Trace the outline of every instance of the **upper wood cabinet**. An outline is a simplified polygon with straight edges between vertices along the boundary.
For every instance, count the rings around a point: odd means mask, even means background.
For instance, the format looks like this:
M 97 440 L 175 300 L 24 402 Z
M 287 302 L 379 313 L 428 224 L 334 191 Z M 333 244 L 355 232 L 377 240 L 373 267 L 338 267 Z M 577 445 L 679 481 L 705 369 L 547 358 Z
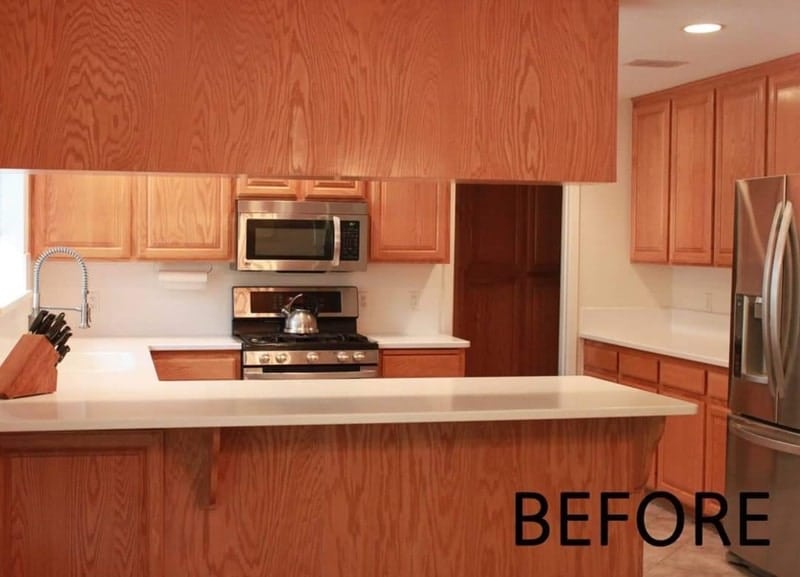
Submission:
M 232 258 L 233 234 L 233 222 L 231 180 L 225 177 L 211 176 L 146 176 L 142 187 L 138 190 L 134 207 L 134 225 L 136 236 L 135 253 L 138 258 L 145 259 L 165 260 L 169 259 L 228 260 Z
M 31 252 L 35 256 L 48 247 L 59 245 L 72 247 L 87 259 L 188 260 L 232 260 L 234 226 L 231 178 L 215 176 L 148 176 L 54 173 L 32 176 L 30 212 Z
M 633 149 L 632 179 L 631 228 L 631 247 L 630 258 L 634 262 L 666 263 L 668 258 L 669 218 L 670 127 L 670 102 L 668 99 L 634 106 L 633 113 L 632 143 Z
M 713 212 L 714 118 L 714 90 L 707 90 L 672 98 L 670 164 L 670 224 L 669 261 L 675 264 L 712 264 Z
M 450 182 L 395 181 L 397 182 L 370 182 L 369 200 L 370 218 L 370 261 L 443 263 L 449 261 L 450 229 Z
M 517 2 L 439 0 L 431 2 L 340 0 L 325 2 L 287 0 L 192 3 L 130 2 L 118 13 L 114 3 L 74 0 L 53 3 L 44 11 L 31 10 L 28 1 L 5 6 L 0 17 L 0 51 L 4 63 L 0 107 L 0 166 L 45 170 L 83 170 L 280 175 L 297 177 L 426 178 L 567 182 L 614 181 L 616 165 L 617 60 L 619 0 L 544 0 Z
M 763 176 L 765 168 L 766 126 L 766 103 L 767 83 L 766 76 L 753 79 L 737 80 L 719 87 L 716 92 L 715 171 L 714 197 L 715 203 L 714 248 L 714 264 L 718 266 L 731 266 L 733 251 L 733 229 L 735 198 L 735 180 L 743 178 Z
M 240 198 L 263 198 L 280 200 L 361 201 L 366 200 L 366 183 L 361 181 L 341 180 L 320 181 L 316 180 L 283 180 L 264 177 L 256 177 L 240 176 L 237 180 L 237 189 L 236 196 Z
M 133 198 L 140 183 L 137 179 L 118 175 L 56 173 L 31 177 L 30 196 L 30 252 L 34 257 L 46 249 L 56 246 L 69 246 L 86 258 L 121 259 L 130 258 L 132 254 L 131 233 L 131 210 Z
M 800 66 L 797 65 L 781 72 L 769 76 L 769 111 L 767 161 L 767 173 L 771 175 L 800 172 Z

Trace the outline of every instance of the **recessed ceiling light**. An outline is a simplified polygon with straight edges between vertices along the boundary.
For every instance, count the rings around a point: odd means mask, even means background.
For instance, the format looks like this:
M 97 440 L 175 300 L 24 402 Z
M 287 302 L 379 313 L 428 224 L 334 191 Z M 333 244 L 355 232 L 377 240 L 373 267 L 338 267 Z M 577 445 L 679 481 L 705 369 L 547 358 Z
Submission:
M 684 27 L 683 30 L 688 33 L 695 34 L 706 34 L 720 31 L 722 29 L 722 25 L 715 23 L 698 23 L 696 24 L 691 24 Z

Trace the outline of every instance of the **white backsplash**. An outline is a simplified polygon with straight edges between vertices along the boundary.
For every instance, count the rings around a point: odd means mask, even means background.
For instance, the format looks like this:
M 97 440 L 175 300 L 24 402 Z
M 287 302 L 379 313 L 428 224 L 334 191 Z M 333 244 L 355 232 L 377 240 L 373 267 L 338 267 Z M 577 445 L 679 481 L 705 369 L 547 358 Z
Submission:
M 229 334 L 231 329 L 231 287 L 238 285 L 298 285 L 302 286 L 329 285 L 357 286 L 366 297 L 366 306 L 361 307 L 358 323 L 359 331 L 368 334 L 425 334 L 450 333 L 452 325 L 452 265 L 370 263 L 367 271 L 354 273 L 292 274 L 242 272 L 231 270 L 228 263 L 214 263 L 205 288 L 197 290 L 176 290 L 167 288 L 158 281 L 158 269 L 170 265 L 141 262 L 88 262 L 90 298 L 94 303 L 91 328 L 80 332 L 82 336 L 209 336 Z M 80 273 L 74 262 L 49 260 L 41 271 L 41 302 L 44 308 L 48 305 L 75 306 L 79 299 Z M 78 327 L 77 313 L 69 313 L 68 318 L 71 326 Z M 412 307 L 412 292 L 418 297 L 416 307 Z
M 730 315 L 731 307 L 731 268 L 705 267 L 672 266 L 672 308 L 713 313 L 724 315 Z

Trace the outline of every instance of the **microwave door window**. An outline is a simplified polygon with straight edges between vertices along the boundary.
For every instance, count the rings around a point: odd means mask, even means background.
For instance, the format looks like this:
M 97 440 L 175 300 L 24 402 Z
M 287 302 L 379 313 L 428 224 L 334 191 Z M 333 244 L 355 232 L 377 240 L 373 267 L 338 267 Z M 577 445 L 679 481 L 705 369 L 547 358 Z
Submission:
M 247 258 L 251 260 L 292 260 L 327 261 L 333 259 L 333 226 L 331 220 L 310 220 L 252 219 L 247 221 Z

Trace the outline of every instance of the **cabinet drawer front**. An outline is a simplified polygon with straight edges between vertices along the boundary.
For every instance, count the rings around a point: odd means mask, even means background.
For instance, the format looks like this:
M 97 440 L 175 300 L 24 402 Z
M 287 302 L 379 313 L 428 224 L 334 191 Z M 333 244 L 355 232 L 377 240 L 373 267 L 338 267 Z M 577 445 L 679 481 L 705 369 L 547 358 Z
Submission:
M 713 399 L 719 401 L 723 404 L 727 405 L 729 388 L 728 373 L 709 370 L 707 378 L 708 380 L 708 395 Z
M 381 376 L 389 378 L 440 377 L 459 377 L 464 375 L 464 350 L 448 351 L 435 350 L 429 351 L 386 351 L 381 354 Z
M 585 367 L 616 375 L 618 368 L 618 355 L 617 350 L 606 345 L 590 342 L 584 342 L 584 363 Z
M 654 384 L 658 382 L 658 359 L 653 357 L 648 356 L 625 351 L 619 352 L 619 367 L 620 377 L 629 377 L 637 380 L 650 382 Z
M 671 361 L 662 360 L 660 364 L 660 383 L 675 389 L 699 395 L 705 395 L 705 371 L 703 367 L 695 365 L 682 363 Z

